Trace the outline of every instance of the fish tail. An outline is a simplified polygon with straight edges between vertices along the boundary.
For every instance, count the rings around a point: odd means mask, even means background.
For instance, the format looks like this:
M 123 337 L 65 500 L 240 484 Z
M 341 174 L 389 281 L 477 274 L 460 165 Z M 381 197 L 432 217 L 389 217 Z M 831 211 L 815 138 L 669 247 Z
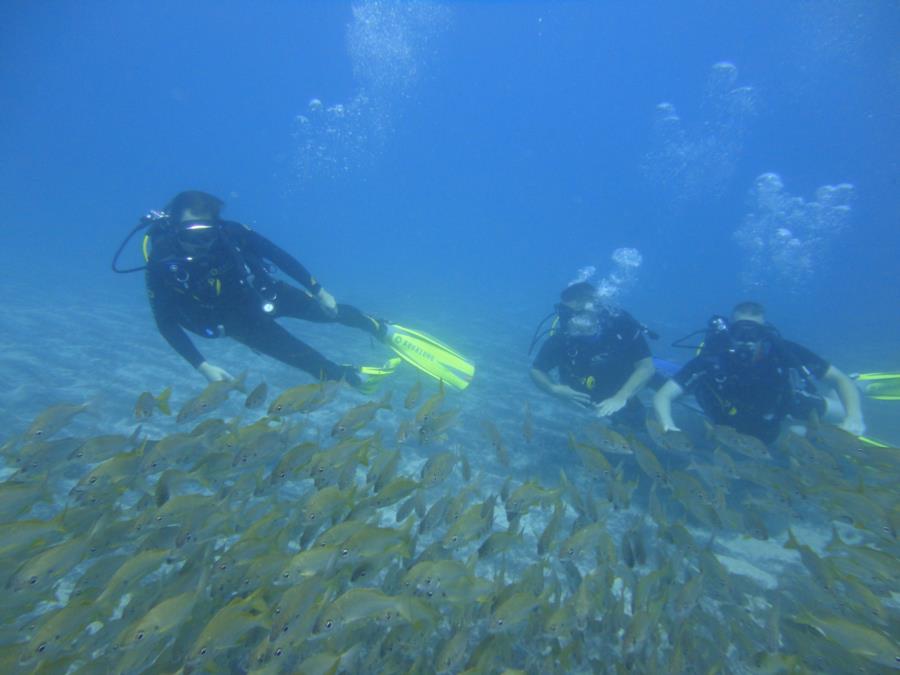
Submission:
M 171 387 L 167 387 L 155 400 L 157 406 L 162 413 L 168 416 L 172 414 L 169 402 L 170 397 L 172 392 Z
M 796 539 L 791 529 L 788 527 L 788 539 L 784 546 L 786 548 L 799 549 L 800 545 Z
M 246 394 L 246 379 L 249 372 L 245 370 L 234 382 L 234 389 L 242 393 Z
M 387 390 L 379 403 L 379 407 L 384 409 L 391 410 L 392 408 L 391 403 L 391 399 L 393 394 L 393 390 Z
M 834 524 L 832 524 L 832 538 L 826 546 L 826 550 L 831 551 L 837 550 L 845 544 L 841 539 L 839 534 Z

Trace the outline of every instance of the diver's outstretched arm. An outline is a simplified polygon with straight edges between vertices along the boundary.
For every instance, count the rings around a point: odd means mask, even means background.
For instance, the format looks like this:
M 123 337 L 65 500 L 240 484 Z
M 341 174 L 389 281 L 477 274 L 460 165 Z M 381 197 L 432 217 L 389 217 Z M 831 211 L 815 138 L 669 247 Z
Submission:
M 680 431 L 672 417 L 672 402 L 684 393 L 683 389 L 678 383 L 673 380 L 668 380 L 657 392 L 654 396 L 653 401 L 653 407 L 659 422 L 662 427 L 663 431 Z
M 617 392 L 597 405 L 598 416 L 608 416 L 622 409 L 627 403 L 629 399 L 641 390 L 655 373 L 655 368 L 652 358 L 648 356 L 635 362 L 634 370 Z
M 840 427 L 852 434 L 859 436 L 864 434 L 866 429 L 861 407 L 861 399 L 859 391 L 854 382 L 845 374 L 831 364 L 826 372 L 823 379 L 835 388 L 846 412 Z

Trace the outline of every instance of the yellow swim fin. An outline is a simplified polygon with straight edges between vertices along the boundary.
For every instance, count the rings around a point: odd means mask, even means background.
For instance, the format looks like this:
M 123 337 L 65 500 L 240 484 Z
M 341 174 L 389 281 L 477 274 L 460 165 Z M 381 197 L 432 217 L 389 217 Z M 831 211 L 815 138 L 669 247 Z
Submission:
M 362 383 L 356 388 L 360 391 L 366 394 L 372 394 L 378 387 L 384 379 L 394 373 L 401 362 L 401 358 L 391 358 L 381 367 L 367 366 L 363 366 L 357 369 Z
M 872 438 L 865 436 L 858 436 L 857 438 L 865 444 L 880 448 L 889 448 L 893 446 L 887 444 Z
M 425 333 L 395 324 L 386 324 L 385 342 L 404 360 L 423 372 L 458 390 L 463 390 L 472 382 L 476 366 L 445 344 Z
M 852 377 L 856 380 L 861 391 L 869 398 L 877 400 L 900 400 L 900 373 L 882 373 L 870 373 L 854 374 Z

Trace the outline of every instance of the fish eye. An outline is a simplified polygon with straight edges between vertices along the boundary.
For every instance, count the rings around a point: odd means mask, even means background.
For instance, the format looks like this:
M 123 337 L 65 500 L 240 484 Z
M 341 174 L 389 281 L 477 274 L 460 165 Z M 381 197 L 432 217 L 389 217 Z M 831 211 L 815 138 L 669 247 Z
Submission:
M 496 622 L 498 626 L 502 626 L 504 622 L 503 619 L 497 619 L 497 622 Z
M 43 434 L 43 430 L 38 430 L 35 432 L 35 436 L 42 436 Z
M 328 631 L 329 630 L 333 627 L 334 623 L 332 620 L 328 620 L 327 622 L 326 620 L 325 627 Z
M 141 631 L 137 633 L 136 638 L 138 641 L 142 640 L 144 636 L 144 633 L 145 632 Z
M 283 653 L 283 649 L 281 648 L 279 648 L 275 650 L 274 655 L 280 657 Z
M 199 652 L 201 656 L 205 656 L 207 652 L 208 651 L 206 647 L 202 647 L 204 648 L 201 648 L 200 652 Z
M 38 576 L 34 576 L 29 579 L 29 584 L 32 585 L 36 584 L 38 580 Z
M 40 653 L 44 652 L 46 650 L 47 644 L 46 642 L 42 642 L 38 647 L 36 651 Z
M 343 548 L 341 551 L 341 556 L 344 557 L 348 556 L 350 552 L 349 551 L 347 548 Z

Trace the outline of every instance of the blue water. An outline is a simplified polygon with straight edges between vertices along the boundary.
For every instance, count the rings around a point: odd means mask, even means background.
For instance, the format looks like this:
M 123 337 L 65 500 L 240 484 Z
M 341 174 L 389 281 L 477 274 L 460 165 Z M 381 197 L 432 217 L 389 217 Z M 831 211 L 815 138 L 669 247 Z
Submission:
M 4 100 L 0 130 L 3 276 L 37 292 L 60 287 L 82 299 L 112 294 L 141 318 L 147 316 L 141 277 L 109 274 L 110 254 L 137 218 L 183 189 L 204 189 L 227 200 L 226 215 L 252 225 L 299 257 L 339 299 L 391 318 L 423 322 L 438 313 L 452 319 L 458 339 L 477 341 L 476 318 L 493 317 L 498 334 L 526 334 L 583 266 L 594 265 L 599 279 L 614 269 L 609 257 L 619 246 L 638 249 L 643 262 L 617 300 L 664 336 L 654 347 L 663 356 L 680 357 L 667 343 L 744 298 L 760 299 L 780 329 L 851 372 L 899 368 L 896 255 L 898 250 L 898 34 L 900 11 L 893 3 L 552 3 L 510 4 L 277 3 L 92 3 L 87 6 L 10 2 L 0 10 L 5 33 L 0 52 Z M 853 184 L 852 200 L 840 225 L 815 223 L 803 214 L 788 227 L 806 246 L 802 256 L 773 262 L 777 246 L 756 263 L 733 235 L 754 211 L 753 181 L 766 171 L 780 175 L 786 197 L 812 202 L 820 185 Z M 659 129 L 660 102 L 673 105 L 680 129 Z M 736 68 L 717 90 L 714 64 L 724 62 Z M 735 103 L 728 93 L 743 86 L 746 100 Z M 755 286 L 744 284 L 748 265 L 755 266 Z M 776 216 L 767 236 L 783 225 Z M 127 255 L 139 262 L 135 242 Z M 184 366 L 171 355 L 172 372 Z

